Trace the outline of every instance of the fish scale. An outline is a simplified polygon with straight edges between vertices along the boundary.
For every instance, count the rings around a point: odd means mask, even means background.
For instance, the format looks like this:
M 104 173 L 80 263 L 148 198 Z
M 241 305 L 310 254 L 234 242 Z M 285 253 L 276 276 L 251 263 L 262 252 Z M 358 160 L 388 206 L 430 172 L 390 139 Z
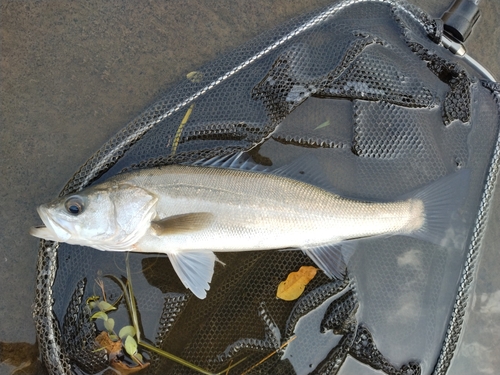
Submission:
M 412 201 L 382 203 L 364 202 L 350 200 L 311 185 L 284 177 L 261 173 L 205 167 L 169 166 L 155 171 L 155 175 L 140 178 L 148 172 L 139 172 L 134 184 L 154 193 L 159 197 L 157 208 L 160 218 L 194 212 L 213 212 L 215 216 L 213 224 L 200 231 L 179 234 L 162 239 L 165 247 L 175 250 L 197 250 L 230 251 L 276 249 L 292 247 L 300 247 L 305 244 L 321 244 L 377 234 L 394 233 L 402 230 L 410 219 Z M 421 212 L 415 212 L 417 219 Z

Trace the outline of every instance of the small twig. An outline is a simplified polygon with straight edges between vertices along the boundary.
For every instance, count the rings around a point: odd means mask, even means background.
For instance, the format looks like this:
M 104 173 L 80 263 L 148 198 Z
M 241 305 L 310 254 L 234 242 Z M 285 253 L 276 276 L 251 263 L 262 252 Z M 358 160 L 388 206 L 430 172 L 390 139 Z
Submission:
M 100 287 L 102 293 L 103 299 L 103 300 L 107 302 L 106 295 L 104 287 L 104 283 L 102 279 L 96 278 L 98 279 L 95 279 L 96 284 Z
M 225 375 L 229 375 L 229 372 L 230 368 L 229 366 L 225 374 Z M 229 361 L 229 365 L 230 367 L 233 361 L 232 358 L 230 362 Z
M 229 374 L 229 370 L 235 367 L 247 359 L 247 357 L 244 358 L 233 364 L 231 364 L 225 369 L 220 372 L 215 374 L 216 375 L 223 375 L 224 371 L 227 375 Z
M 274 355 L 278 353 L 279 351 L 285 347 L 294 340 L 296 339 L 296 336 L 294 334 L 288 341 L 283 344 L 276 350 L 265 357 L 263 359 L 241 374 L 241 375 L 245 375 L 264 362 Z
M 121 288 L 122 288 L 123 292 L 122 296 L 125 300 L 128 308 L 130 309 L 130 301 L 126 292 L 127 289 L 125 285 L 119 278 L 115 276 L 110 274 L 111 275 L 104 275 L 104 277 L 107 277 L 112 279 L 117 283 L 118 283 Z

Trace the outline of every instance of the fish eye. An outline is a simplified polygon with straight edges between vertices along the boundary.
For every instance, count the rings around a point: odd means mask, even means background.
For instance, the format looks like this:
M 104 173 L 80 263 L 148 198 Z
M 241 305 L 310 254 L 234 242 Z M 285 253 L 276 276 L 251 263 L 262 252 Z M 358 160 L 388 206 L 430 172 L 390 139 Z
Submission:
M 84 207 L 82 198 L 78 196 L 73 196 L 75 197 L 71 197 L 66 200 L 65 205 L 67 212 L 73 215 L 78 215 L 83 212 Z

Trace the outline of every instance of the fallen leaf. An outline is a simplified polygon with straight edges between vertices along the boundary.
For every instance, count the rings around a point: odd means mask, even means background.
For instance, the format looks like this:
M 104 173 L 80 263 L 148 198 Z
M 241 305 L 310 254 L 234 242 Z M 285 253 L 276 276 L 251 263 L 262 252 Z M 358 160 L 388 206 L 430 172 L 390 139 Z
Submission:
M 182 120 L 177 130 L 173 140 L 171 155 L 175 155 L 180 139 L 180 138 L 182 134 L 183 128 L 188 121 L 191 114 L 193 110 L 195 104 L 193 103 L 187 111 Z
M 288 275 L 286 280 L 280 283 L 277 290 L 277 297 L 284 300 L 289 301 L 295 300 L 300 297 L 304 290 L 306 285 L 314 278 L 316 274 L 318 269 L 312 266 L 302 266 L 298 271 L 292 272 Z
M 186 75 L 187 79 L 194 83 L 198 83 L 202 81 L 203 79 L 203 73 L 196 71 L 192 71 Z
M 115 307 L 106 301 L 100 301 L 99 303 L 98 301 L 98 306 L 101 311 L 106 312 L 113 310 L 116 310 L 116 307 Z
M 103 331 L 95 338 L 95 340 L 100 347 L 105 348 L 107 352 L 110 359 L 111 360 L 115 358 L 117 356 L 121 354 L 122 350 L 122 342 L 121 340 L 115 341 L 111 340 L 108 333 L 109 332 Z
M 89 304 L 94 303 L 95 306 L 96 300 L 97 302 L 100 298 L 100 297 L 95 295 L 93 296 L 92 296 L 88 298 L 87 297 L 86 303 Z
M 134 327 L 130 325 L 126 326 L 124 326 L 124 327 L 120 329 L 118 336 L 122 339 L 124 339 L 126 335 L 127 336 L 135 336 L 136 332 Z
M 126 352 L 131 356 L 134 356 L 137 352 L 137 343 L 133 337 L 128 335 L 125 341 L 125 348 Z
M 104 321 L 104 327 L 105 327 L 107 331 L 112 332 L 114 328 L 114 325 L 115 323 L 113 318 L 108 318 L 108 319 Z
M 106 313 L 102 311 L 99 311 L 95 313 L 89 318 L 92 319 L 101 319 L 105 321 L 108 320 L 108 317 Z
M 146 363 L 132 367 L 121 361 L 117 359 L 111 361 L 111 366 L 120 373 L 120 374 L 125 375 L 131 374 L 139 371 L 149 366 L 149 363 Z

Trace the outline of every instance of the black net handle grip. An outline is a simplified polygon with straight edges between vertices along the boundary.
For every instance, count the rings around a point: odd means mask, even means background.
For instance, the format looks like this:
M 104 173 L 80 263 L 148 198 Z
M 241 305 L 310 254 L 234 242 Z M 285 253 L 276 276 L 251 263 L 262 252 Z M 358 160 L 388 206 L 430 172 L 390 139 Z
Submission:
M 473 27 L 480 15 L 480 13 L 477 1 L 469 0 L 456 0 L 447 12 L 445 12 L 441 18 L 444 24 L 444 32 L 461 42 L 464 42 L 468 37 Z

